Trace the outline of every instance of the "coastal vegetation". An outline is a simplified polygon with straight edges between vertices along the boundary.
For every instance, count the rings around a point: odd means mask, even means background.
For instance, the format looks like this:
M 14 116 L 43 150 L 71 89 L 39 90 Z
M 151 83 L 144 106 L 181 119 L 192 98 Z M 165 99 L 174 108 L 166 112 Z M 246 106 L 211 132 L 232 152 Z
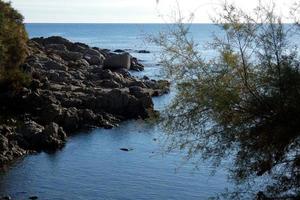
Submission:
M 23 16 L 17 11 L 11 7 L 10 3 L 6 3 L 0 0 L 0 59 L 0 90 L 7 89 L 17 90 L 25 84 L 28 84 L 30 80 L 29 76 L 24 73 L 19 66 L 23 63 L 27 53 L 27 49 L 26 45 L 28 38 L 23 22 Z
M 249 187 L 226 193 L 219 198 L 240 199 L 249 198 L 249 195 L 258 199 L 295 199 L 300 197 L 300 140 L 300 65 L 299 50 L 296 44 L 299 39 L 299 5 L 294 3 L 291 7 L 288 18 L 277 13 L 275 4 L 265 5 L 260 1 L 258 6 L 250 13 L 238 8 L 233 4 L 224 4 L 222 10 L 214 21 L 219 31 L 213 35 L 213 40 L 208 45 L 213 54 L 212 58 L 205 57 L 190 34 L 190 25 L 185 22 L 183 17 L 179 15 L 175 26 L 151 40 L 162 48 L 161 61 L 166 73 L 176 84 L 177 94 L 164 114 L 163 125 L 168 134 L 168 150 L 181 149 L 187 152 L 186 159 L 200 162 L 204 159 L 212 160 L 214 166 L 218 166 L 225 160 L 233 160 L 230 168 L 231 178 L 238 186 L 243 184 Z M 292 24 L 284 24 L 282 20 L 288 20 L 295 22 Z M 259 177 L 269 177 L 261 180 L 253 183 Z M 265 183 L 257 191 L 257 184 Z

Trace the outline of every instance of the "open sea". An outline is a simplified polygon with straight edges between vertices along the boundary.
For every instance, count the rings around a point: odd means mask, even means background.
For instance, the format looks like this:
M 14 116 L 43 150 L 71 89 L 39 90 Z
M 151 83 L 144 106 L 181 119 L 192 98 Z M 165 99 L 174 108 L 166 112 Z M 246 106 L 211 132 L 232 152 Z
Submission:
M 31 155 L 17 161 L 4 172 L 0 173 L 0 196 L 9 195 L 15 199 L 26 199 L 30 196 L 37 196 L 41 199 L 58 200 L 151 200 L 193 200 L 206 199 L 224 191 L 226 187 L 230 188 L 232 184 L 227 180 L 227 171 L 224 166 L 219 168 L 214 176 L 210 176 L 212 169 L 209 162 L 200 163 L 196 171 L 193 162 L 182 165 L 184 152 L 177 151 L 165 154 L 163 141 L 164 133 L 161 127 L 141 121 L 129 121 L 123 123 L 118 127 L 111 130 L 97 129 L 90 132 L 84 132 L 70 138 L 67 144 L 62 150 L 52 154 L 42 153 Z M 86 43 L 91 46 L 110 49 L 126 49 L 130 52 L 143 49 L 152 52 L 148 54 L 131 53 L 143 62 L 146 71 L 133 73 L 137 76 L 145 75 L 155 79 L 163 78 L 161 72 L 161 68 L 158 64 L 159 47 L 147 42 L 147 37 L 167 29 L 169 25 L 155 24 L 25 24 L 30 37 L 44 37 L 58 35 L 73 41 Z M 191 33 L 201 45 L 210 40 L 212 32 L 217 30 L 215 25 L 192 25 Z M 169 94 L 161 97 L 154 98 L 155 108 L 162 112 L 174 94 L 174 91 Z M 133 151 L 125 152 L 118 150 L 125 147 L 134 149 Z M 209 54 L 204 47 L 202 52 Z

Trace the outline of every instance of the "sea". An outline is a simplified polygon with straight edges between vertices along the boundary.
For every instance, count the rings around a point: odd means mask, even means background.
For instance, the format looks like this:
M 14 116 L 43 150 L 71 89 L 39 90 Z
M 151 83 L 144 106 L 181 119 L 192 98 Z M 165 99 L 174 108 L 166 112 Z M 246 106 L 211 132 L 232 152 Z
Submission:
M 121 123 L 119 127 L 108 130 L 99 128 L 70 137 L 66 145 L 62 150 L 49 154 L 43 152 L 27 156 L 15 162 L 4 171 L 0 173 L 0 196 L 8 195 L 15 199 L 27 199 L 31 196 L 36 196 L 40 199 L 59 200 L 159 200 L 192 200 L 207 199 L 217 195 L 232 187 L 232 183 L 228 178 L 228 171 L 225 165 L 215 169 L 209 161 L 198 162 L 196 167 L 194 162 L 186 162 L 185 157 L 185 152 L 177 150 L 170 152 L 165 151 L 168 145 L 164 139 L 166 134 L 160 125 L 139 120 L 134 120 Z M 82 42 L 92 46 L 113 50 L 124 49 L 128 51 L 145 65 L 145 70 L 141 72 L 130 72 L 136 76 L 147 76 L 153 79 L 163 79 L 163 68 L 159 65 L 160 47 L 148 42 L 149 38 L 172 28 L 173 24 L 25 24 L 30 37 L 62 36 L 74 42 Z M 203 46 L 210 41 L 214 32 L 219 30 L 214 24 L 194 24 L 191 28 L 191 35 L 203 48 L 199 49 L 208 56 L 210 52 Z M 171 91 L 170 94 L 154 98 L 155 109 L 163 112 L 174 96 L 175 91 Z M 150 54 L 138 54 L 135 50 L 148 50 Z M 120 148 L 129 148 L 134 150 L 128 152 L 120 151 Z

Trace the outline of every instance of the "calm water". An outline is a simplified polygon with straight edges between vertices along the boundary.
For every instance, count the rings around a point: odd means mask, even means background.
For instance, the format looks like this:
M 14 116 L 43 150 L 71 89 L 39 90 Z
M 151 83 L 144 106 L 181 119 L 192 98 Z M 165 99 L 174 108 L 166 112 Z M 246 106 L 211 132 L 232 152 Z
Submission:
M 174 152 L 164 156 L 161 141 L 164 135 L 163 131 L 157 126 L 140 121 L 130 121 L 122 124 L 117 128 L 111 130 L 97 129 L 88 133 L 83 133 L 69 139 L 65 148 L 54 154 L 41 153 L 36 155 L 30 155 L 14 164 L 7 172 L 0 174 L 0 195 L 8 194 L 19 199 L 32 195 L 36 195 L 43 199 L 156 199 L 205 199 L 223 191 L 225 187 L 231 187 L 226 178 L 226 170 L 221 168 L 215 176 L 210 176 L 211 169 L 209 163 L 203 163 L 196 172 L 192 163 L 181 166 L 183 152 Z M 75 24 L 28 24 L 27 29 L 31 37 L 58 35 L 65 37 L 73 41 L 85 42 L 92 46 L 113 49 L 143 49 L 150 50 L 152 54 L 135 54 L 146 66 L 146 71 L 135 75 L 147 75 L 157 79 L 160 75 L 155 54 L 160 49 L 144 42 L 145 35 L 155 33 L 167 27 L 160 25 L 116 25 L 109 24 L 105 25 Z M 210 36 L 209 32 L 215 29 L 210 25 L 198 25 L 193 28 L 193 33 L 198 36 L 200 43 L 208 40 Z M 173 94 L 154 99 L 156 109 L 161 110 L 167 105 Z M 123 152 L 118 149 L 123 147 L 134 148 L 132 152 Z

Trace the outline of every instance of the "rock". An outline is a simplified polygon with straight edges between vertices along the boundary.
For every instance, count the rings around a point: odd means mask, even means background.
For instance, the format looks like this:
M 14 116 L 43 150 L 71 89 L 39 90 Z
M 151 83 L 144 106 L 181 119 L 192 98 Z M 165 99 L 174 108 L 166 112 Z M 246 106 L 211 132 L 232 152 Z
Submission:
M 91 122 L 93 123 L 96 119 L 97 117 L 92 110 L 88 109 L 85 109 L 82 114 L 83 121 L 87 122 Z
M 84 59 L 91 65 L 101 65 L 103 64 L 103 60 L 105 60 L 99 56 L 91 55 L 93 56 L 86 56 L 88 55 L 84 56 Z
M 98 84 L 102 87 L 107 88 L 120 88 L 121 86 L 120 84 L 115 81 L 110 79 L 105 79 L 107 80 L 103 80 Z
M 134 150 L 131 148 L 120 148 L 121 151 L 126 151 L 126 152 Z
M 89 47 L 88 45 L 82 43 L 78 43 L 78 42 L 76 43 L 70 43 L 67 45 L 67 49 L 72 52 L 78 52 L 84 54 Z
M 59 127 L 59 125 L 53 122 L 51 123 L 45 127 L 45 129 L 43 133 L 38 136 L 40 136 L 40 140 L 39 144 L 41 145 L 42 149 L 44 149 L 49 150 L 47 149 L 54 150 L 60 148 L 65 144 L 67 136 L 62 127 Z
M 138 71 L 143 71 L 144 70 L 144 66 L 138 62 L 137 58 L 133 57 L 131 59 L 130 68 L 131 70 Z
M 88 48 L 86 49 L 84 54 L 90 56 L 96 56 L 100 57 L 101 55 L 97 50 Z
M 67 69 L 67 67 L 56 62 L 51 60 L 47 61 L 45 64 L 44 62 L 44 67 L 49 70 L 51 69 L 56 70 L 61 70 L 66 71 Z
M 0 198 L 0 200 L 9 200 L 13 199 L 9 196 L 4 196 Z
M 137 98 L 139 99 L 143 106 L 143 107 L 148 108 L 152 108 L 154 106 L 151 98 L 150 94 L 143 89 L 143 88 L 136 86 L 131 86 L 133 87 L 129 87 L 130 93 L 131 94 Z
M 79 128 L 79 121 L 78 110 L 74 107 L 67 109 L 64 112 L 63 118 L 62 121 L 63 128 L 69 133 L 71 133 L 75 131 Z
M 8 147 L 9 143 L 8 140 L 4 135 L 0 134 L 0 152 L 8 151 L 9 149 L 9 145 Z
M 47 44 L 49 45 L 45 45 L 46 50 L 56 50 L 63 51 L 67 51 L 67 49 L 65 45 L 63 44 Z
M 79 60 L 83 58 L 83 54 L 79 52 L 63 51 L 55 51 L 54 53 L 60 56 L 63 60 L 68 61 L 75 61 Z
M 40 44 L 41 45 L 56 44 L 62 44 L 66 45 L 66 44 L 70 43 L 70 41 L 66 39 L 59 36 L 51 36 L 53 37 L 43 38 L 44 37 L 36 38 L 32 38 L 31 40 L 36 42 Z
M 25 121 L 24 125 L 19 130 L 19 132 L 21 132 L 26 140 L 31 141 L 34 136 L 39 134 L 43 132 L 44 128 L 44 127 L 32 120 L 28 120 L 30 121 Z
M 62 115 L 62 110 L 61 106 L 57 104 L 52 103 L 50 104 L 45 104 L 40 113 L 40 117 L 39 120 L 44 123 L 49 123 L 55 121 L 57 121 Z
M 123 53 L 125 54 L 117 54 L 111 55 L 108 59 L 107 57 L 105 61 L 104 59 L 104 63 L 103 65 L 104 69 L 111 69 L 113 70 L 122 68 L 127 69 L 131 68 L 130 67 L 130 62 L 131 56 L 127 53 Z
M 74 61 L 69 62 L 68 66 L 71 68 L 77 68 L 75 69 L 85 68 L 89 66 L 90 64 L 86 61 L 88 60 L 82 59 L 78 60 L 74 62 Z
M 33 200 L 37 200 L 39 198 L 36 196 L 30 196 L 29 199 Z
M 120 49 L 116 49 L 115 51 L 114 49 L 114 52 L 119 53 L 124 53 L 125 51 Z
M 137 53 L 142 53 L 146 54 L 147 52 L 147 54 L 152 52 L 145 50 L 138 50 Z
M 130 119 L 148 118 L 154 111 L 151 96 L 160 95 L 169 88 L 169 83 L 151 80 L 147 78 L 142 79 L 134 77 L 129 73 L 128 69 L 139 71 L 145 67 L 140 64 L 138 59 L 131 56 L 123 50 L 117 50 L 118 54 L 112 53 L 108 49 L 91 48 L 87 45 L 82 43 L 73 43 L 59 36 L 47 38 L 36 38 L 28 42 L 28 56 L 21 67 L 32 75 L 32 81 L 28 88 L 25 87 L 15 94 L 9 93 L 0 93 L 0 103 L 1 107 L 0 118 L 2 120 L 2 110 L 12 114 L 12 119 L 18 119 L 4 122 L 10 125 L 0 125 L 0 167 L 12 160 L 29 152 L 54 150 L 63 147 L 69 134 L 73 134 L 84 128 L 89 128 L 97 126 L 109 129 L 115 127 L 122 121 Z

